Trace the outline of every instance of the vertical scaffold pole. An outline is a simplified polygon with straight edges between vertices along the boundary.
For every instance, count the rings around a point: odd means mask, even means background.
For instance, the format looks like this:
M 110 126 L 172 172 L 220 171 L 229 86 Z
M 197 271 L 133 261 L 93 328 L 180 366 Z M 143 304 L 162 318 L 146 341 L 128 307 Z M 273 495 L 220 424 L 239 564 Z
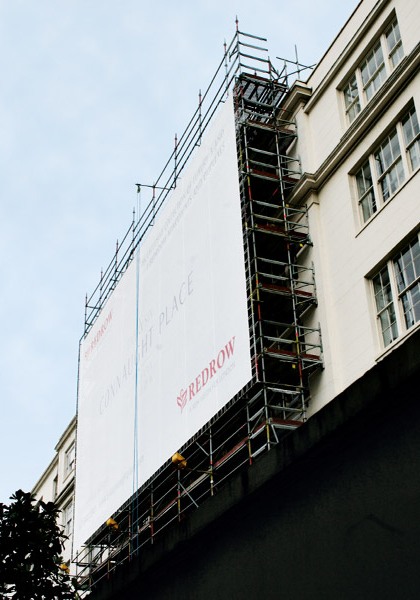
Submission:
M 224 56 L 225 76 L 225 90 L 226 98 L 228 97 L 229 93 L 228 69 L 227 45 L 226 41 L 226 39 L 223 44 L 224 48 Z
M 119 246 L 119 242 L 117 238 L 116 245 L 115 259 L 114 268 L 114 285 L 116 285 L 118 278 L 118 258 Z
M 133 252 L 135 245 L 135 228 L 136 214 L 136 210 L 134 206 L 133 210 L 132 225 L 132 236 L 131 249 Z
M 213 446 L 212 433 L 212 429 L 210 426 L 209 433 L 209 455 L 210 477 L 210 493 L 212 497 L 214 494 L 214 482 L 213 461 Z
M 88 301 L 88 296 L 86 292 L 85 299 L 85 309 L 84 326 L 84 331 L 86 334 L 87 326 L 87 319 Z
M 181 473 L 179 469 L 177 472 L 177 507 L 178 519 L 180 522 L 181 518 L 181 483 L 180 479 L 181 477 Z
M 248 458 L 248 462 L 251 466 L 253 461 L 252 456 L 252 450 L 251 441 L 252 429 L 250 421 L 250 409 L 248 403 L 246 406 L 246 410 L 247 432 L 247 440 Z
M 155 543 L 154 542 L 154 498 L 153 481 L 150 488 L 150 528 L 151 544 Z
M 177 135 L 175 132 L 174 143 L 174 188 L 176 188 L 177 176 L 177 162 L 178 156 L 177 157 L 178 144 L 178 140 Z
M 99 306 L 98 308 L 100 309 L 102 305 L 103 284 L 103 269 L 101 269 L 100 277 L 99 296 Z
M 156 184 L 154 183 L 152 187 L 152 215 L 153 213 L 152 221 L 152 225 L 154 225 L 155 219 L 155 215 L 156 197 Z
M 201 90 L 200 88 L 198 98 L 199 96 L 199 104 L 198 108 L 199 112 L 199 141 L 198 145 L 201 145 L 202 135 L 202 97 Z

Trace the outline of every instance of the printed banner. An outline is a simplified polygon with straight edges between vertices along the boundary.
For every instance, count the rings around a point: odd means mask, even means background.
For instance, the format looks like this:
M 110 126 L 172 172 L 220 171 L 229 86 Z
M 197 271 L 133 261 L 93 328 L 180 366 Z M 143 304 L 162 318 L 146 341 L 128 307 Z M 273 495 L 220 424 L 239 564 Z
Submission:
M 173 191 L 141 245 L 136 256 L 81 346 L 78 410 L 75 535 L 74 548 L 79 548 L 112 513 L 132 495 L 134 481 L 141 485 L 232 398 L 251 378 L 251 367 L 240 199 L 238 179 L 233 102 L 230 98 L 220 109 Z

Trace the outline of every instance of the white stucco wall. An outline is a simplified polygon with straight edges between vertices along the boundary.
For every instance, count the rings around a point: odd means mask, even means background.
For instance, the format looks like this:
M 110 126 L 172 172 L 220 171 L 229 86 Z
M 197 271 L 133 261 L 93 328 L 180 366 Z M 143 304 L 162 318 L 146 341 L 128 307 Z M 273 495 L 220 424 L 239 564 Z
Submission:
M 310 234 L 314 244 L 305 260 L 314 262 L 319 306 L 306 322 L 310 325 L 320 322 L 323 341 L 325 370 L 311 378 L 312 399 L 310 413 L 315 411 L 371 368 L 384 352 L 376 321 L 376 311 L 370 282 L 368 276 L 384 262 L 401 242 L 420 222 L 420 177 L 412 172 L 393 197 L 365 225 L 360 222 L 352 172 L 381 140 L 387 128 L 397 121 L 405 107 L 413 100 L 420 117 L 420 77 L 416 76 L 390 101 L 363 134 L 355 137 L 354 145 L 350 144 L 337 167 L 334 163 L 334 154 L 349 133 L 339 87 L 356 66 L 370 44 L 394 10 L 399 23 L 405 57 L 410 53 L 419 41 L 419 33 L 415 23 L 420 23 L 420 5 L 416 0 L 388 2 L 363 1 L 328 52 L 307 84 L 312 88 L 312 98 L 298 109 L 296 116 L 299 138 L 295 149 L 302 161 L 302 172 L 319 174 L 321 165 L 328 159 L 333 173 L 305 198 L 309 211 Z M 374 14 L 376 18 L 369 26 L 342 64 L 335 65 L 335 61 L 344 55 L 346 45 L 360 29 L 361 24 Z M 390 352 L 395 344 L 399 344 L 408 330 L 385 351 Z M 323 89 L 323 80 L 335 72 L 328 85 Z
M 420 3 L 410 0 L 381 1 L 363 0 L 332 44 L 305 84 L 312 89 L 312 97 L 306 105 L 299 110 L 295 116 L 299 135 L 296 152 L 301 159 L 303 171 L 314 173 L 335 148 L 339 140 L 345 135 L 348 128 L 345 117 L 343 97 L 340 91 L 347 78 L 355 69 L 366 54 L 370 44 L 376 40 L 391 16 L 395 12 L 399 25 L 406 57 L 419 42 L 418 24 L 420 20 Z

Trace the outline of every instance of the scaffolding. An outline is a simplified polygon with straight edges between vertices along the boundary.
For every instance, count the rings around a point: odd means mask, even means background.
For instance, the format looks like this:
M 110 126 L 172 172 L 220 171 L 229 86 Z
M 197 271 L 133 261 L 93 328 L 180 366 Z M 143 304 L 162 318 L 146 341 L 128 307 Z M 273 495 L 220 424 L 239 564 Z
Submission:
M 103 525 L 90 539 L 76 558 L 77 574 L 82 587 L 88 590 L 113 573 L 120 563 L 130 560 L 192 511 L 198 508 L 206 497 L 216 494 L 227 480 L 240 470 L 250 467 L 258 456 L 279 443 L 282 437 L 305 422 L 311 374 L 322 367 L 322 348 L 320 328 L 311 326 L 316 299 L 315 273 L 307 255 L 311 244 L 306 208 L 288 203 L 291 191 L 301 176 L 300 161 L 289 152 L 296 138 L 295 124 L 283 106 L 288 90 L 288 74 L 275 69 L 261 44 L 267 40 L 240 32 L 238 27 L 232 42 L 224 45 L 224 56 L 209 87 L 203 95 L 199 93 L 199 106 L 183 135 L 175 141 L 174 151 L 155 184 L 151 186 L 151 200 L 138 221 L 134 213 L 132 224 L 121 244 L 117 244 L 114 258 L 91 297 L 85 301 L 85 336 L 89 331 L 102 307 L 133 258 L 134 252 L 176 182 L 219 104 L 232 94 L 234 103 L 248 305 L 249 332 L 252 362 L 252 380 L 219 413 L 178 451 L 188 460 L 181 468 L 175 469 L 170 459 L 112 516 L 119 528 Z

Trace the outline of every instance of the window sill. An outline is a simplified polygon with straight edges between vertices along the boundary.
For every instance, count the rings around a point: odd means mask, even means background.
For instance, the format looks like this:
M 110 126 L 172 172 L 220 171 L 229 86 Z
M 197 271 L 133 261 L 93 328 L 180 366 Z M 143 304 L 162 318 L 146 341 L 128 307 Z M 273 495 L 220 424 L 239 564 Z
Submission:
M 75 470 L 74 468 L 68 472 L 64 474 L 63 483 L 64 484 L 65 484 L 69 481 L 74 478 Z
M 410 337 L 417 331 L 420 329 L 420 321 L 419 321 L 403 334 L 386 347 L 376 358 L 375 361 L 377 363 L 384 359 L 387 356 L 394 350 L 400 346 Z

